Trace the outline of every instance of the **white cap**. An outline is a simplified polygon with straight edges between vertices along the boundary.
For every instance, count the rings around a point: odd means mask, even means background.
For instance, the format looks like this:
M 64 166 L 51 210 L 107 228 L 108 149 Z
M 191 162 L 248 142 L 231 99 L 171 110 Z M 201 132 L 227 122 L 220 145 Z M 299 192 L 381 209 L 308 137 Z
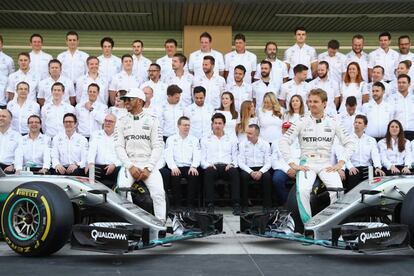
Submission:
M 146 100 L 144 92 L 141 89 L 137 88 L 130 88 L 127 93 L 123 96 L 120 98 L 138 98 L 144 101 Z

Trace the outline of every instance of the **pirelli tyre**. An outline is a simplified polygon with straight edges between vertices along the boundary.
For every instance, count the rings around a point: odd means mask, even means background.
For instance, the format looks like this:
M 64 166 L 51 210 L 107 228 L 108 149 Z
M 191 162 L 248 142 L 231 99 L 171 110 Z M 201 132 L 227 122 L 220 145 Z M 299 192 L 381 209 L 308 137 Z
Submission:
M 413 249 L 414 247 L 414 211 L 413 213 L 414 207 L 414 188 L 411 188 L 409 192 L 406 195 L 402 204 L 400 215 L 401 224 L 404 224 L 408 225 L 409 232 L 410 236 L 410 244 Z
M 19 254 L 26 256 L 44 256 L 52 254 L 62 248 L 69 239 L 74 219 L 73 208 L 71 202 L 65 192 L 59 187 L 51 183 L 38 181 L 25 183 L 17 187 L 11 192 L 6 200 L 1 213 L 1 225 L 4 238 L 9 247 Z

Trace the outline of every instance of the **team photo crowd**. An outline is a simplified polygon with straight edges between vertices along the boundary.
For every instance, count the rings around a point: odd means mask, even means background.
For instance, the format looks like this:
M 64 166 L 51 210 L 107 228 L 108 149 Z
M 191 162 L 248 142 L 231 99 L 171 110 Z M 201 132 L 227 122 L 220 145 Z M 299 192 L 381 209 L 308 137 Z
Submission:
M 311 217 L 310 196 L 314 182 L 317 177 L 329 188 L 343 188 L 346 193 L 366 178 L 371 165 L 375 176 L 410 174 L 414 156 L 414 91 L 410 81 L 414 76 L 414 54 L 410 52 L 410 37 L 406 35 L 394 38 L 387 32 L 378 34 L 378 48 L 369 53 L 364 52 L 364 37 L 356 33 L 350 42 L 351 52 L 340 54 L 340 43 L 335 39 L 328 41 L 326 51 L 318 55 L 315 49 L 306 43 L 307 33 L 304 27 L 294 29 L 295 44 L 285 51 L 283 59 L 278 56 L 278 44 L 272 41 L 265 43 L 263 56 L 259 57 L 246 49 L 246 37 L 240 32 L 233 37 L 234 51 L 222 54 L 212 48 L 214 39 L 207 31 L 199 35 L 200 49 L 187 56 L 177 51 L 177 42 L 173 37 L 165 41 L 165 55 L 153 61 L 145 57 L 144 42 L 138 39 L 131 42 L 131 52 L 118 57 L 112 54 L 115 43 L 111 37 L 101 38 L 102 56 L 92 56 L 78 49 L 80 38 L 75 31 L 68 31 L 65 38 L 67 50 L 54 57 L 42 50 L 43 36 L 35 33 L 28 40 L 33 50 L 17 54 L 17 67 L 12 59 L 2 51 L 7 38 L 0 36 L 0 167 L 7 174 L 21 174 L 28 170 L 38 174 L 81 176 L 91 175 L 110 188 L 129 187 L 135 182 L 143 181 L 152 197 L 154 215 L 165 222 L 168 196 L 171 208 L 190 210 L 204 205 L 208 213 L 214 213 L 217 197 L 223 194 L 216 181 L 221 180 L 228 186 L 228 196 L 235 216 L 246 213 L 251 203 L 252 186 L 259 187 L 260 203 L 265 211 L 286 204 L 290 189 L 295 182 L 306 213 Z M 330 191 L 331 203 L 336 200 L 337 193 Z M 398 45 L 398 51 L 391 48 L 392 40 Z

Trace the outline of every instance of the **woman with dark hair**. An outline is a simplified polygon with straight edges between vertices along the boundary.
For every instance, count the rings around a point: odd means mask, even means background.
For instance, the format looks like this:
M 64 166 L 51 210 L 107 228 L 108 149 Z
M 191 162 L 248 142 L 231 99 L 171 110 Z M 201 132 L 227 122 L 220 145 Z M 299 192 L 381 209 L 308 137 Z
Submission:
M 369 92 L 367 88 L 366 83 L 363 81 L 359 64 L 356 62 L 352 62 L 348 64 L 346 72 L 344 76 L 344 81 L 343 81 L 340 89 L 341 97 L 341 104 L 339 109 L 339 113 L 346 112 L 345 102 L 348 97 L 352 96 L 356 97 L 357 101 L 357 110 L 360 110 L 362 108 L 362 104 L 368 102 L 369 98 Z
M 226 123 L 224 129 L 225 134 L 235 138 L 236 136 L 236 126 L 239 116 L 238 112 L 236 111 L 234 97 L 232 93 L 230 92 L 223 92 L 221 96 L 221 101 L 220 108 L 216 109 L 216 113 L 220 113 L 224 115 L 226 119 Z
M 397 120 L 393 120 L 389 122 L 387 129 L 386 137 L 378 142 L 378 146 L 380 151 L 381 161 L 387 175 L 404 174 L 410 173 L 410 169 L 412 160 L 410 142 L 405 138 L 403 128 L 401 123 Z
M 290 99 L 289 106 L 289 110 L 284 113 L 283 117 L 283 121 L 285 122 L 289 122 L 293 123 L 300 119 L 300 118 L 304 116 L 305 112 L 305 108 L 303 98 L 299 95 L 295 95 Z

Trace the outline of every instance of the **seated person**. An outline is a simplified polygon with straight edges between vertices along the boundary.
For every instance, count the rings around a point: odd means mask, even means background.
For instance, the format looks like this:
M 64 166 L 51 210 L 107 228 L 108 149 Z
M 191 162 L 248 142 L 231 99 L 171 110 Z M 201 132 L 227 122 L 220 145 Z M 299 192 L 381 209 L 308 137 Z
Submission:
M 87 160 L 88 142 L 86 138 L 76 132 L 77 118 L 75 114 L 71 113 L 64 114 L 63 121 L 65 131 L 58 134 L 52 139 L 52 151 L 51 155 L 52 159 L 52 166 L 53 170 L 52 173 L 60 175 L 71 175 L 84 176 L 84 168 Z
M 374 165 L 375 169 L 375 175 L 384 176 L 385 174 L 381 169 L 381 161 L 377 145 L 375 138 L 372 137 L 364 133 L 364 132 L 367 127 L 368 121 L 366 115 L 356 115 L 354 125 L 354 132 L 355 133 L 351 134 L 355 141 L 356 149 L 346 164 L 346 183 L 345 185 L 346 191 L 349 191 L 359 184 L 362 181 L 368 178 L 368 174 L 363 172 L 368 170 L 368 166 Z
M 386 175 L 405 174 L 409 174 L 412 161 L 412 155 L 411 151 L 410 142 L 405 137 L 402 125 L 398 120 L 392 120 L 388 125 L 387 130 L 386 137 L 379 141 L 378 145 L 380 153 L 382 166 L 385 168 Z
M 0 112 L 0 166 L 3 171 L 7 174 L 11 174 L 15 172 L 14 163 L 15 165 L 15 152 L 18 146 L 21 139 L 21 135 L 16 131 L 11 128 L 12 115 L 10 111 L 6 109 L 1 109 Z
M 215 180 L 220 179 L 226 179 L 230 181 L 231 189 L 231 197 L 233 204 L 233 215 L 240 215 L 240 186 L 239 173 L 237 169 L 237 140 L 233 137 L 228 136 L 224 131 L 226 120 L 225 116 L 220 113 L 216 113 L 211 117 L 212 125 L 212 134 L 201 139 L 201 165 L 204 170 L 204 186 L 205 198 L 208 213 L 214 213 L 214 194 Z
M 121 164 L 121 162 L 116 155 L 114 141 L 114 131 L 117 118 L 112 114 L 107 114 L 104 120 L 103 130 L 99 130 L 92 135 L 89 145 L 88 158 L 87 156 L 88 165 L 85 169 L 85 174 L 87 174 L 89 169 L 93 166 L 95 167 L 95 178 L 99 181 L 107 186 L 107 187 L 112 188 L 116 185 L 117 178 Z
M 270 146 L 268 142 L 259 137 L 260 131 L 258 124 L 250 124 L 246 129 L 246 140 L 239 143 L 239 149 L 238 164 L 241 170 L 240 175 L 241 184 L 242 212 L 246 212 L 248 203 L 248 187 L 250 180 L 253 180 L 260 183 L 263 187 L 263 208 L 265 212 L 272 206 L 271 198 L 272 190 L 271 174 L 269 170 L 271 166 Z
M 36 172 L 44 174 L 48 173 L 50 168 L 51 158 L 50 145 L 51 147 L 51 141 L 50 137 L 41 133 L 41 118 L 37 115 L 30 115 L 27 121 L 29 132 L 27 135 L 23 136 L 16 151 L 16 162 L 15 166 L 16 172 L 19 172 L 26 167 L 26 168 L 30 168 L 30 171 Z
M 190 127 L 190 118 L 183 116 L 178 119 L 178 134 L 173 135 L 168 138 L 166 144 L 165 157 L 168 168 L 171 170 L 171 174 L 170 178 L 173 197 L 175 207 L 180 207 L 182 200 L 181 181 L 180 183 L 181 178 L 186 178 L 188 182 L 187 189 L 187 205 L 190 209 L 194 207 L 194 199 L 197 199 L 200 184 L 198 168 L 200 164 L 201 155 L 199 141 L 196 137 L 189 135 Z

